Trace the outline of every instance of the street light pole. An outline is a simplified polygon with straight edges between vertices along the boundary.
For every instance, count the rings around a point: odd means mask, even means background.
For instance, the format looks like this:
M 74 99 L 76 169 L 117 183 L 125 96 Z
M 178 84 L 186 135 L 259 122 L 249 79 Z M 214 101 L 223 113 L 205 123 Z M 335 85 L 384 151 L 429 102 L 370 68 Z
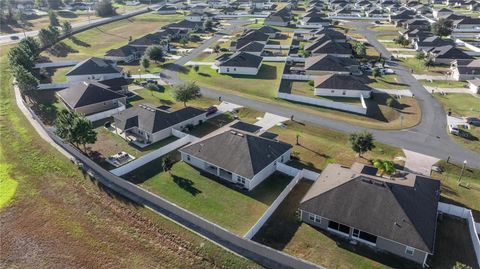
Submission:
M 467 160 L 464 160 L 462 168 L 461 173 L 458 180 L 458 185 L 462 184 L 461 183 L 461 182 L 464 172 L 467 162 Z

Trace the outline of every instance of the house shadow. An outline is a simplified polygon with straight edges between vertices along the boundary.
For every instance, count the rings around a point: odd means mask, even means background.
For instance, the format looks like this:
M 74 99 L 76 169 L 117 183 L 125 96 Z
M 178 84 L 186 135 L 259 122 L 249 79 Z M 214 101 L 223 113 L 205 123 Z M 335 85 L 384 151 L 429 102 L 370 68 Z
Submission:
M 52 55 L 58 57 L 67 57 L 69 53 L 74 53 L 79 52 L 63 42 L 59 42 L 52 46 L 51 48 L 47 49 L 47 52 Z
M 313 153 L 317 156 L 327 159 L 331 158 L 331 156 L 327 155 L 327 154 L 316 151 L 306 147 L 300 143 L 302 142 L 300 141 L 298 142 L 300 142 L 298 146 L 304 149 Z
M 52 126 L 56 118 L 58 111 L 58 109 L 56 105 L 57 99 L 56 95 L 56 91 L 52 90 L 45 90 L 41 91 L 34 91 L 30 96 L 30 100 L 29 104 L 35 113 L 45 125 Z
M 172 178 L 173 182 L 177 184 L 177 186 L 191 194 L 193 196 L 195 196 L 203 192 L 195 187 L 194 188 L 194 183 L 192 180 L 188 179 L 172 174 Z
M 81 40 L 74 36 L 71 36 L 69 39 L 76 45 L 84 47 L 90 47 L 91 45 Z
M 206 73 L 200 72 L 198 72 L 198 75 L 205 77 L 211 77 L 211 75 Z
M 71 11 L 65 10 L 60 10 L 55 13 L 59 16 L 59 17 L 72 19 L 73 18 L 77 18 L 78 16 L 77 14 Z
M 263 64 L 259 70 L 257 75 L 241 75 L 227 74 L 223 74 L 233 78 L 252 79 L 273 80 L 277 79 L 277 67 L 275 66 Z

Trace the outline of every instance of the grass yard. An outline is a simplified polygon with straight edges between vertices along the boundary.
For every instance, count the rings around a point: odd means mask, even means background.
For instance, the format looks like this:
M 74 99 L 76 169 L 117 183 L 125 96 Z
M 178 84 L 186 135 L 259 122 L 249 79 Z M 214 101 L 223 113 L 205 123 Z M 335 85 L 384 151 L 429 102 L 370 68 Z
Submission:
M 373 88 L 384 89 L 406 89 L 408 85 L 401 83 L 399 78 L 397 75 L 393 74 L 389 74 L 379 77 L 375 78 L 371 75 L 369 78 L 374 81 L 368 85 Z
M 159 29 L 165 25 L 182 19 L 183 15 L 160 15 L 153 13 L 148 13 L 108 24 L 85 31 L 59 43 L 41 55 L 49 58 L 53 61 L 60 60 L 82 60 L 92 56 L 103 57 L 106 52 L 111 49 L 118 48 L 128 43 L 129 38 L 135 39 Z
M 308 84 L 308 81 L 292 81 L 291 84 L 291 94 L 299 95 L 308 97 L 312 98 L 321 99 L 328 101 L 338 102 L 352 104 L 361 106 L 361 103 L 360 98 L 335 97 L 330 97 L 318 96 L 314 95 L 314 88 Z
M 185 81 L 195 81 L 200 85 L 207 87 L 212 87 L 216 89 L 226 91 L 238 93 L 242 95 L 246 95 L 267 98 L 272 98 L 276 96 L 277 91 L 283 71 L 284 63 L 276 63 L 270 62 L 268 63 L 263 63 L 257 75 L 256 76 L 220 74 L 216 71 L 207 66 L 199 66 L 199 71 L 197 72 L 190 68 L 188 68 L 186 72 L 179 72 L 178 74 L 181 79 Z
M 53 83 L 58 83 L 67 82 L 66 73 L 70 71 L 72 68 L 72 66 L 68 67 L 65 67 L 52 69 L 53 73 L 53 74 L 51 77 L 52 84 Z
M 225 113 L 217 116 L 208 120 L 203 123 L 192 128 L 188 133 L 194 136 L 198 137 L 202 137 L 226 125 L 234 120 L 233 116 L 230 114 Z
M 363 156 L 365 158 L 358 158 L 348 145 L 348 135 L 324 128 L 294 121 L 290 121 L 286 123 L 286 128 L 274 127 L 268 131 L 279 134 L 279 140 L 293 145 L 292 155 L 297 157 L 298 160 L 291 161 L 291 165 L 296 166 L 300 168 L 305 167 L 312 170 L 321 171 L 330 163 L 339 163 L 343 165 L 349 166 L 356 162 L 367 162 L 379 158 L 392 160 L 397 156 L 403 156 L 403 152 L 400 149 L 380 143 L 376 143 L 376 148 Z M 299 135 L 299 145 L 296 145 L 296 136 Z
M 426 80 L 419 80 L 419 81 L 422 85 L 430 87 L 443 88 L 464 88 L 468 87 L 468 83 L 463 81 L 459 81 L 441 80 L 434 80 L 430 81 Z
M 174 60 L 167 60 L 163 62 L 154 63 L 156 62 L 150 62 L 150 67 L 146 69 L 143 68 L 138 61 L 132 62 L 127 64 L 125 63 L 119 63 L 117 66 L 121 68 L 126 74 L 132 74 L 130 75 L 149 73 L 158 73 L 162 71 L 170 64 L 174 62 Z
M 462 165 L 458 164 L 447 163 L 443 160 L 436 164 L 444 168 L 445 172 L 442 173 L 432 172 L 432 176 L 441 180 L 442 184 L 441 189 L 441 202 L 451 203 L 472 209 L 475 218 L 477 222 L 480 220 L 480 170 L 471 169 L 467 167 L 462 178 L 462 184 L 460 187 L 457 182 L 461 173 Z
M 442 104 L 446 112 L 451 111 L 453 116 L 462 117 L 466 117 L 470 116 L 475 117 L 480 117 L 480 97 L 477 95 L 476 97 L 470 94 L 456 93 L 450 93 L 446 95 L 434 94 L 435 98 Z M 480 127 L 476 126 L 471 126 L 471 129 L 467 130 L 464 129 L 464 131 L 469 133 L 473 137 L 469 139 L 457 136 L 451 135 L 452 139 L 457 143 L 474 152 L 480 153 Z
M 161 160 L 157 160 L 146 166 L 132 172 L 125 177 L 131 181 L 137 183 L 141 183 L 141 186 L 188 210 L 193 212 L 239 235 L 246 233 L 251 227 L 263 214 L 268 207 L 291 180 L 291 177 L 280 174 L 274 174 L 263 182 L 252 191 L 235 190 L 233 186 L 227 186 L 223 180 L 219 181 L 213 179 L 213 176 L 200 171 L 181 161 L 174 164 L 171 174 L 165 172 L 158 173 Z
M 444 66 L 440 65 L 434 66 L 427 68 L 425 66 L 422 60 L 421 60 L 414 58 L 406 58 L 408 59 L 403 59 L 401 60 L 402 64 L 413 71 L 412 73 L 417 74 L 439 75 L 445 75 L 445 73 L 449 71 L 449 66 L 444 65 Z
M 221 55 L 213 52 L 211 53 L 207 52 L 203 52 L 200 54 L 195 58 L 191 61 L 198 62 L 214 62 L 216 58 L 220 56 Z
M 18 182 L 10 177 L 10 169 L 8 165 L 7 164 L 6 160 L 3 160 L 3 156 L 0 151 L 0 159 L 2 163 L 0 165 L 0 211 L 3 207 L 7 206 L 14 196 L 17 188 Z
M 167 268 L 180 268 L 184 267 L 197 268 L 260 268 L 255 263 L 240 257 L 187 230 L 173 222 L 141 206 L 123 198 L 84 174 L 74 164 L 41 138 L 16 106 L 13 92 L 11 71 L 8 67 L 6 54 L 10 47 L 1 46 L 0 51 L 0 99 L 0 154 L 2 191 L 7 190 L 10 197 L 14 191 L 13 182 L 4 187 L 5 177 L 17 182 L 16 190 L 12 200 L 0 210 L 0 217 L 2 221 L 0 228 L 0 240 L 2 244 L 2 258 L 6 267 L 29 268 L 33 267 L 88 268 L 100 268 L 110 263 L 125 268 L 155 268 L 160 264 Z M 39 249 L 43 254 L 37 255 Z M 24 259 L 18 257 L 29 257 Z
M 289 45 L 292 43 L 293 33 L 289 32 L 285 32 L 287 33 L 282 33 L 282 36 L 278 38 L 270 39 L 269 38 L 268 45 Z

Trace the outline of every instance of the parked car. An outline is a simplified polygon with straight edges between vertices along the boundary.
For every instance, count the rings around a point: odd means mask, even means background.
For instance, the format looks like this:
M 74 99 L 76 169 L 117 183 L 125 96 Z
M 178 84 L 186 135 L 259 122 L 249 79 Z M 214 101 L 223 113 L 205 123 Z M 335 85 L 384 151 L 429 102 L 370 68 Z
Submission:
M 382 69 L 384 74 L 395 74 L 395 71 L 394 70 L 389 68 L 384 68 L 386 69 Z
M 467 123 L 475 126 L 480 126 L 480 118 L 471 117 L 467 117 L 469 118 L 466 118 Z
M 207 111 L 206 115 L 209 116 L 207 115 L 211 115 L 217 112 L 218 110 L 219 109 L 215 106 L 212 106 L 208 108 Z
M 145 82 L 149 83 L 158 84 L 158 81 L 157 80 L 149 79 Z
M 450 134 L 456 135 L 459 136 L 460 134 L 460 129 L 457 127 L 451 124 L 449 126 L 449 130 Z

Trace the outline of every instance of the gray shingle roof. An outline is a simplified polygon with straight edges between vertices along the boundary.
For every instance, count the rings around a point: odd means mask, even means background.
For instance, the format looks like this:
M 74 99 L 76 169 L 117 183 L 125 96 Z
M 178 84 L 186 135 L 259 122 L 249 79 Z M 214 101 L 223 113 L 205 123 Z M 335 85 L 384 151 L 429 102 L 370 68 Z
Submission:
M 264 50 L 265 44 L 257 41 L 253 41 L 238 49 L 238 51 L 251 52 L 260 52 Z
M 77 108 L 85 106 L 99 103 L 112 100 L 119 99 L 125 97 L 125 96 L 114 91 L 110 90 L 110 87 L 101 83 L 93 81 L 86 81 L 75 84 L 67 89 L 62 90 L 57 93 L 66 104 L 71 108 Z
M 95 57 L 91 57 L 79 63 L 73 67 L 70 71 L 66 73 L 66 76 L 80 75 L 103 74 L 120 73 L 120 70 L 115 67 L 110 61 L 103 59 Z
M 314 80 L 315 84 L 315 88 L 321 88 L 336 89 L 349 90 L 368 91 L 372 91 L 372 88 L 365 84 L 367 82 L 363 78 L 355 76 L 349 75 L 330 74 L 328 75 L 316 76 Z
M 354 65 L 358 65 L 358 62 L 354 59 L 342 57 L 338 57 L 326 54 L 315 56 L 306 58 L 305 63 L 305 70 L 313 70 L 332 71 L 349 72 L 348 67 Z
M 257 68 L 261 65 L 263 58 L 259 56 L 244 52 L 238 52 L 228 57 L 228 59 L 222 61 L 219 65 L 220 66 L 243 67 L 252 67 Z
M 231 172 L 250 179 L 282 155 L 293 147 L 288 144 L 249 134 L 240 132 L 227 131 L 219 134 L 183 148 L 180 151 L 208 162 Z
M 170 112 L 162 110 L 145 105 L 141 105 L 127 109 L 115 115 L 114 116 L 116 127 L 123 131 L 136 127 L 152 134 L 165 129 L 169 127 L 205 113 L 206 111 L 191 107 L 186 107 L 176 111 Z
M 414 174 L 412 185 L 403 184 L 394 180 L 385 179 L 354 172 L 347 168 L 337 165 L 329 165 L 324 171 L 319 179 L 314 183 L 301 202 L 301 209 L 349 226 L 354 227 L 369 233 L 428 252 L 433 254 L 439 195 L 440 181 Z

